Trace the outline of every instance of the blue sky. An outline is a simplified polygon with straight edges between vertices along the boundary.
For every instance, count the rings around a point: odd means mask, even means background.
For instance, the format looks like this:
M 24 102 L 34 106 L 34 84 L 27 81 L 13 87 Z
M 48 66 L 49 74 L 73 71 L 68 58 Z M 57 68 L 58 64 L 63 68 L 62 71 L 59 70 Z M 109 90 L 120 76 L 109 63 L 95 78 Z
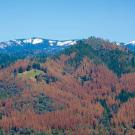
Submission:
M 10 39 L 23 38 L 36 37 L 40 37 L 54 39 L 73 39 L 86 38 L 93 35 L 114 41 L 119 41 L 128 42 L 135 39 L 135 0 L 0 0 L 0 41 L 5 41 Z

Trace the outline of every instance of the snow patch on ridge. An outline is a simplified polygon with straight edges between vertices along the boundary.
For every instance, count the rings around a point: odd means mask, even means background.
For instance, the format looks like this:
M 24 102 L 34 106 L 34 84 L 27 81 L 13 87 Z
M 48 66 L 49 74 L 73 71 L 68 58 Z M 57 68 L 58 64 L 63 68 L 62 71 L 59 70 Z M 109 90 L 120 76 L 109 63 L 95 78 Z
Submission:
M 57 46 L 61 46 L 70 45 L 75 45 L 76 43 L 76 41 L 68 40 L 70 41 L 59 41 L 57 42 Z
M 37 44 L 39 44 L 43 42 L 43 39 L 39 38 L 33 38 L 35 39 L 30 38 L 30 39 L 23 40 L 24 43 Z

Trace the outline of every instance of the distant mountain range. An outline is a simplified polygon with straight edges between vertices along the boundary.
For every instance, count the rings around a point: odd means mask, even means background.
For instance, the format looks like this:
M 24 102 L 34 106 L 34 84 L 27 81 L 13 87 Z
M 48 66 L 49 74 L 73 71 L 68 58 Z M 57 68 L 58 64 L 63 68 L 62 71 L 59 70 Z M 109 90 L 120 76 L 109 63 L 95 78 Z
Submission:
M 27 48 L 32 49 L 30 48 L 37 49 L 46 50 L 47 52 L 56 51 L 60 50 L 69 46 L 75 45 L 77 42 L 77 40 L 54 40 L 41 38 L 37 37 L 32 37 L 34 38 L 24 39 L 19 39 L 11 40 L 4 42 L 0 42 L 0 51 L 6 51 L 10 50 L 10 51 L 15 49 L 19 49 L 19 48 L 23 50 L 25 47 L 25 49 Z M 133 51 L 135 51 L 135 41 L 132 41 L 128 43 L 116 43 L 116 45 L 120 46 L 125 48 L 125 47 Z
M 4 66 L 4 67 L 9 64 L 14 62 L 15 61 L 19 59 L 23 59 L 27 57 L 31 58 L 32 57 L 39 57 L 40 54 L 40 58 L 43 57 L 45 57 L 49 55 L 53 55 L 68 47 L 76 44 L 77 42 L 77 40 L 61 40 L 63 41 L 58 40 L 54 40 L 46 39 L 37 37 L 33 37 L 35 38 L 23 39 L 10 40 L 6 42 L 0 42 L 0 65 Z
M 124 44 L 125 47 L 133 51 L 135 51 L 135 41 L 132 41 L 126 44 Z
M 63 47 L 72 45 L 76 44 L 76 40 L 61 40 L 63 41 L 57 40 L 52 40 L 46 39 L 35 37 L 34 38 L 24 39 L 8 40 L 10 41 L 4 42 L 0 42 L 0 49 L 5 49 L 15 47 L 21 46 L 19 47 L 23 46 L 21 47 L 26 46 L 35 46 L 39 45 L 37 46 L 41 46 L 44 48 L 42 49 L 49 47 L 53 47 L 51 48 L 56 47 Z
M 71 46 L 77 45 L 79 42 L 80 41 L 84 42 L 88 40 L 83 39 L 85 40 L 54 40 L 41 38 L 37 37 L 32 37 L 34 38 L 24 39 L 19 39 L 11 40 L 4 42 L 0 42 L 0 65 L 1 65 L 5 67 L 11 63 L 19 59 L 23 59 L 27 57 L 31 58 L 36 57 L 40 57 L 41 60 L 41 57 L 47 57 L 51 55 L 52 56 L 58 52 L 59 52 Z M 120 47 L 128 49 L 132 51 L 135 51 L 135 41 L 131 41 L 133 42 L 125 43 L 112 43 L 112 45 L 116 45 Z M 106 42 L 104 43 L 108 44 L 111 42 Z M 94 46 L 98 45 L 96 44 L 98 43 L 94 43 Z M 6 62 L 5 60 L 6 57 Z M 87 42 L 86 43 L 87 45 Z
M 132 51 L 135 51 L 135 41 L 132 41 L 128 43 L 119 43 L 119 42 L 115 44 L 117 45 L 128 49 Z

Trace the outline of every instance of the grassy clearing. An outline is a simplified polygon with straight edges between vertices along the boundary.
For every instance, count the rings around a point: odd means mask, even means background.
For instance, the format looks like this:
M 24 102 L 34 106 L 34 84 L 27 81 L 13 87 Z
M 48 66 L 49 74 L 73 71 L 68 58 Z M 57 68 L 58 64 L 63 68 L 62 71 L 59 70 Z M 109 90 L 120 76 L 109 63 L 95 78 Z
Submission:
M 19 73 L 18 76 L 21 77 L 25 76 L 25 77 L 29 78 L 33 78 L 38 75 L 43 74 L 43 71 L 39 70 L 35 70 L 33 69 L 29 71 L 25 71 L 24 73 Z

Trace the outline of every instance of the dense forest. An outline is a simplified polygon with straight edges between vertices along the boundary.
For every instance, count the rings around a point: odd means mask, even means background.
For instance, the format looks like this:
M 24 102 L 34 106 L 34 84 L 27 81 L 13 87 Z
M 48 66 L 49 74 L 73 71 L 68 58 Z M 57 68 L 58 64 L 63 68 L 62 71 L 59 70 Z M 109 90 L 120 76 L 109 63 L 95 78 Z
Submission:
M 134 135 L 135 133 L 135 59 L 135 53 L 129 50 L 116 45 L 117 44 L 99 38 L 91 37 L 90 38 L 78 41 L 76 45 L 67 48 L 50 56 L 45 55 L 44 52 L 32 55 L 24 54 L 24 56 L 14 55 L 17 57 L 11 57 L 6 54 L 0 54 L 0 62 L 1 67 L 0 72 L 0 135 Z

